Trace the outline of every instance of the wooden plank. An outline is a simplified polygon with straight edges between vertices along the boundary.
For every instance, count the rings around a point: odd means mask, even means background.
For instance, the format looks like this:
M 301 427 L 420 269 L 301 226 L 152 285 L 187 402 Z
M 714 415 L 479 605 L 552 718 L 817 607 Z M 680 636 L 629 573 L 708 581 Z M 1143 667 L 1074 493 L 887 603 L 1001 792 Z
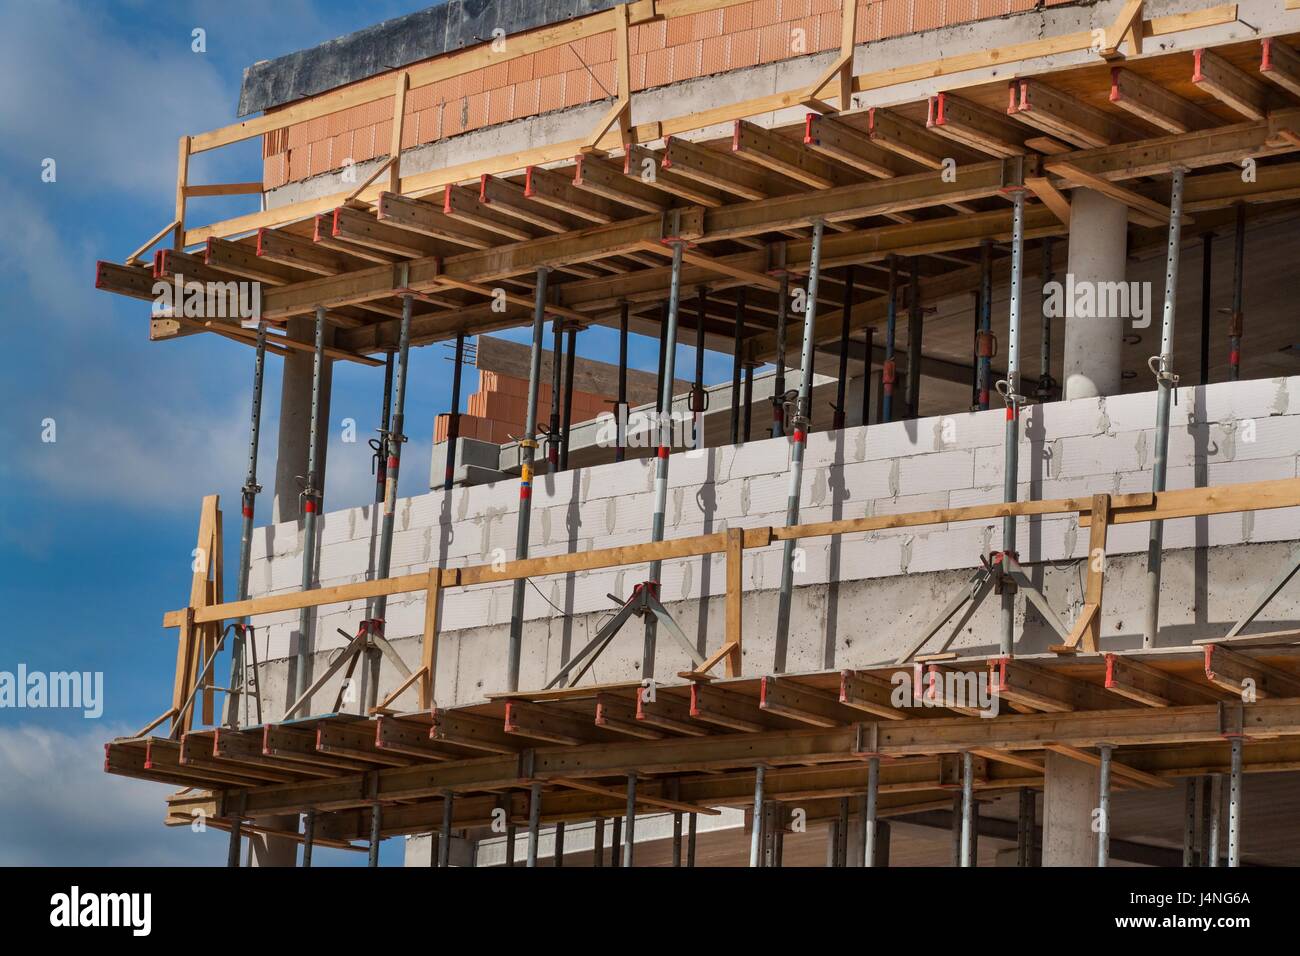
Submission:
M 1173 490 L 1156 493 L 1152 503 L 1129 505 L 1119 495 L 1113 499 L 1111 524 L 1126 524 L 1134 522 L 1237 512 L 1259 511 L 1289 507 L 1300 506 L 1300 479 L 1280 479 L 1271 481 L 1251 482 L 1215 487 Z M 1090 526 L 1090 514 L 1081 514 L 1079 519 L 1080 527 Z
M 1267 116 L 1272 100 L 1270 88 L 1256 76 L 1247 73 L 1212 51 L 1198 48 L 1194 53 L 1194 68 L 1191 82 L 1250 120 L 1264 120 Z
M 1167 133 L 1182 133 L 1219 126 L 1220 122 L 1213 113 L 1173 93 L 1156 83 L 1125 67 L 1113 67 L 1111 73 L 1111 87 L 1109 101 Z
M 637 787 L 636 804 L 681 812 L 711 815 L 720 815 L 722 811 L 716 808 L 670 799 L 647 792 L 645 787 Z M 626 802 L 626 790 L 601 786 L 577 779 L 554 778 L 551 782 L 555 785 L 602 795 Z
M 363 770 L 373 770 L 373 764 L 365 761 L 320 752 L 317 748 L 315 731 L 309 729 L 282 725 L 268 724 L 263 727 L 263 753 L 283 760 L 346 771 Z
M 176 225 L 173 247 L 176 251 L 182 251 L 185 246 L 185 224 L 187 205 L 188 168 L 193 147 L 194 138 L 183 134 L 178 140 L 178 157 L 174 220 Z

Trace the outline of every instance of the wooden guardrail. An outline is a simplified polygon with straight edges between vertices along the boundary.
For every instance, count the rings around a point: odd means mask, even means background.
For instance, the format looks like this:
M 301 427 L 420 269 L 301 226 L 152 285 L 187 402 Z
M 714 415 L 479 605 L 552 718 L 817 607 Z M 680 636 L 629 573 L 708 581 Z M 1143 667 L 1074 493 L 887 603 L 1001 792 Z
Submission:
M 726 553 L 726 630 L 722 648 L 700 667 L 700 674 L 726 659 L 728 676 L 738 676 L 742 641 L 743 551 L 770 546 L 773 542 L 999 518 L 1076 514 L 1081 526 L 1091 529 L 1084 605 L 1065 645 L 1094 651 L 1099 633 L 1105 569 L 1106 532 L 1110 525 L 1300 506 L 1300 478 L 1161 492 L 1062 498 L 958 507 L 788 526 L 747 528 L 634 545 L 457 568 L 430 568 L 428 572 L 222 603 L 219 590 L 199 583 L 207 578 L 208 567 L 197 568 L 189 606 L 165 613 L 162 625 L 181 629 L 172 710 L 162 716 L 189 727 L 193 708 L 184 706 L 194 690 L 201 646 L 212 647 L 212 635 L 219 632 L 223 621 L 363 599 L 424 591 L 426 599 L 421 668 L 388 697 L 390 701 L 419 678 L 421 707 L 430 707 L 438 631 L 438 606 L 444 589 Z M 198 551 L 211 548 L 213 523 L 221 526 L 214 495 L 206 498 Z

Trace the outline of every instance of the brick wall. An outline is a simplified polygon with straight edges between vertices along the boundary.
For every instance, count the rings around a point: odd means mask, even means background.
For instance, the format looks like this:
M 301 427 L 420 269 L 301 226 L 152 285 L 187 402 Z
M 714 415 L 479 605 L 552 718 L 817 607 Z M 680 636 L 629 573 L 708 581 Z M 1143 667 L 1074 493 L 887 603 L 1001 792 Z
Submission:
M 508 443 L 525 431 L 528 385 L 526 380 L 492 371 L 479 370 L 479 390 L 468 397 L 466 409 L 460 420 L 460 436 L 500 444 Z M 612 398 L 574 389 L 571 419 L 574 424 L 594 419 L 603 412 L 610 412 Z M 550 384 L 540 384 L 538 397 L 537 420 L 542 423 L 549 422 L 551 399 Z M 448 418 L 440 415 L 435 424 L 435 442 L 444 442 L 447 436 Z
M 634 26 L 629 36 L 631 83 L 635 91 L 838 48 L 840 37 L 841 0 L 753 0 L 723 9 Z M 407 149 L 479 128 L 611 97 L 616 93 L 614 35 L 610 32 L 528 55 L 411 91 L 406 100 L 402 147 Z M 343 167 L 348 160 L 361 163 L 387 155 L 392 133 L 392 102 L 387 98 L 292 126 L 263 137 L 264 185 L 268 190 Z M 955 24 L 1021 12 L 1071 0 L 859 0 L 857 43 L 869 42 Z

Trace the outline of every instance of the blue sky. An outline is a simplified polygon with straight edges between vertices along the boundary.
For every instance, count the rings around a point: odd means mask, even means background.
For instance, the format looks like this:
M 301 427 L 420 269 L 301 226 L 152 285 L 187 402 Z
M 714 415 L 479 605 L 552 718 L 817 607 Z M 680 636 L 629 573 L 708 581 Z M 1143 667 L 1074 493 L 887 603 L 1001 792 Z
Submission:
M 218 492 L 229 515 L 235 515 L 245 464 L 253 352 L 208 334 L 159 344 L 147 341 L 148 304 L 93 289 L 95 259 L 120 260 L 172 218 L 177 138 L 232 122 L 244 67 L 428 5 L 420 0 L 175 3 L 0 0 L 0 132 L 0 203 L 11 225 L 0 233 L 0 301 L 6 333 L 6 369 L 0 380 L 0 564 L 0 595 L 11 612 L 0 639 L 0 669 L 103 671 L 104 715 L 95 721 L 70 711 L 0 709 L 0 864 L 183 864 L 224 862 L 225 835 L 166 830 L 160 824 L 166 787 L 109 777 L 102 772 L 102 742 L 143 727 L 169 704 L 176 632 L 161 628 L 161 614 L 186 600 L 201 495 Z M 363 439 L 377 424 L 383 370 L 342 363 L 335 375 L 326 508 L 369 501 L 372 487 L 365 444 L 339 445 L 340 420 L 352 416 Z M 433 416 L 448 409 L 450 364 L 442 345 L 413 352 L 402 494 L 426 491 Z M 256 142 L 203 155 L 190 168 L 193 183 L 260 179 Z M 260 474 L 268 486 L 273 475 L 280 360 L 269 357 Z M 191 215 L 207 222 L 252 209 L 253 197 L 195 201 Z M 615 333 L 598 329 L 580 335 L 580 353 L 605 359 L 614 353 Z M 655 342 L 633 336 L 633 365 L 654 368 Z M 237 521 L 227 521 L 227 582 L 235 579 Z M 709 355 L 709 380 L 730 377 L 729 358 Z M 350 854 L 322 851 L 319 862 L 359 862 Z M 206 53 L 191 50 L 193 29 L 206 31 Z M 55 182 L 41 181 L 45 160 L 55 160 Z M 45 420 L 55 420 L 55 442 L 41 441 Z M 385 862 L 399 862 L 398 842 L 388 840 Z M 682 348 L 677 368 L 692 368 L 692 351 Z M 259 502 L 261 524 L 271 508 L 266 494 Z

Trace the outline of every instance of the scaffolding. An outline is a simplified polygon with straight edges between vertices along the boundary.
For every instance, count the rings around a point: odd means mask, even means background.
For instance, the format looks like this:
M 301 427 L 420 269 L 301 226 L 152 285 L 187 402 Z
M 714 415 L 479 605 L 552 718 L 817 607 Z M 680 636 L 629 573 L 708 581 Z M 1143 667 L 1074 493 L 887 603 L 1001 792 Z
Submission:
M 233 863 L 242 837 L 259 832 L 302 843 L 305 866 L 315 845 L 367 850 L 374 866 L 382 838 L 437 832 L 436 865 L 449 866 L 453 835 L 504 820 L 511 866 L 518 826 L 528 829 L 527 866 L 538 865 L 541 827 L 552 826 L 559 866 L 567 823 L 594 821 L 600 864 L 607 819 L 624 866 L 633 866 L 637 815 L 673 813 L 673 865 L 694 864 L 698 817 L 740 807 L 748 813 L 750 866 L 780 866 L 793 800 L 828 827 L 828 861 L 846 866 L 850 852 L 866 867 L 888 862 L 888 818 L 949 812 L 957 865 L 977 865 L 981 799 L 1018 794 L 1017 863 L 1034 865 L 1037 828 L 1032 791 L 1042 789 L 1049 752 L 1097 767 L 1101 798 L 1097 865 L 1108 864 L 1112 789 L 1167 788 L 1188 777 L 1184 861 L 1220 862 L 1219 799 L 1210 826 L 1196 827 L 1196 779 L 1228 788 L 1227 865 L 1241 863 L 1242 774 L 1300 764 L 1300 632 L 1241 634 L 1300 569 L 1300 555 L 1285 566 L 1231 631 L 1198 647 L 1158 648 L 1163 520 L 1300 506 L 1300 478 L 1166 490 L 1180 240 L 1224 227 L 1237 229 L 1228 379 L 1240 376 L 1245 203 L 1284 203 L 1300 189 L 1300 108 L 1274 102 L 1247 122 L 1228 123 L 1151 81 L 1167 57 L 1108 66 L 1110 111 L 1085 103 L 1095 66 L 1011 82 L 1011 108 L 996 112 L 1001 83 L 856 115 L 852 95 L 888 85 L 883 77 L 852 74 L 857 4 L 844 4 L 844 43 L 815 85 L 642 126 L 632 123 L 627 30 L 657 6 L 638 2 L 584 19 L 578 33 L 612 31 L 619 46 L 618 96 L 591 135 L 473 164 L 403 176 L 401 150 L 406 94 L 443 74 L 420 66 L 357 88 L 350 102 L 394 102 L 392 155 L 353 191 L 204 226 L 187 225 L 188 199 L 238 189 L 188 183 L 189 156 L 336 110 L 328 101 L 180 140 L 176 220 L 122 264 L 99 262 L 97 286 L 146 300 L 156 279 L 246 277 L 267 285 L 257 325 L 156 313 L 150 330 L 156 340 L 209 331 L 257 348 L 238 588 L 233 602 L 223 595 L 219 501 L 205 497 L 189 603 L 163 618 L 179 635 L 172 706 L 137 735 L 107 744 L 106 771 L 186 787 L 168 802 L 171 823 L 197 812 L 230 833 Z M 1151 491 L 1021 501 L 1018 482 L 1023 394 L 1020 349 L 1029 243 L 1040 242 L 1043 281 L 1053 276 L 1052 241 L 1069 233 L 1068 188 L 1100 191 L 1128 207 L 1136 245 L 1167 247 L 1161 352 L 1149 362 L 1159 392 Z M 997 390 L 1006 408 L 1002 502 L 800 524 L 804 449 L 816 419 L 812 394 L 818 348 L 837 355 L 833 429 L 850 426 L 848 383 L 854 332 L 865 333 L 860 424 L 869 427 L 871 372 L 879 364 L 879 422 L 921 417 L 925 303 L 977 292 L 970 366 L 957 371 L 981 410 Z M 411 347 L 456 341 L 444 490 L 452 495 L 465 338 L 532 324 L 515 560 L 390 575 Z M 1003 521 L 1002 549 L 978 556 L 979 570 L 900 659 L 855 668 L 787 674 L 796 547 L 806 539 L 994 518 Z M 659 336 L 653 523 L 648 543 L 529 558 L 531 494 L 537 472 L 568 469 L 577 331 L 598 324 L 619 330 L 614 462 L 626 458 L 628 332 Z M 731 356 L 730 443 L 749 441 L 755 369 L 774 362 L 771 438 L 790 438 L 786 523 L 668 539 L 665 523 L 672 448 L 704 437 L 704 351 Z M 385 367 L 378 441 L 374 574 L 358 583 L 319 587 L 316 519 L 323 502 L 320 407 L 326 361 Z M 310 351 L 313 364 L 300 591 L 251 598 L 249 580 L 264 356 Z M 519 689 L 526 588 L 535 578 L 617 567 L 647 569 L 610 621 L 539 690 Z M 449 592 L 508 581 L 513 598 L 500 694 L 450 709 L 435 704 L 440 606 Z M 1017 521 L 1072 514 L 1090 538 L 1085 603 L 1068 624 L 1019 564 Z M 1108 528 L 1140 522 L 1150 526 L 1144 649 L 1121 652 L 1100 647 Z M 725 555 L 725 633 L 707 658 L 689 641 L 659 597 L 663 561 Z M 292 702 L 278 720 L 265 720 L 251 623 L 259 614 L 300 613 Z M 746 554 L 780 548 L 781 575 L 771 667 L 745 660 L 742 622 Z M 313 608 L 364 600 L 366 613 L 342 654 L 311 681 Z M 1122 44 L 1237 20 L 1234 6 L 1143 21 L 1139 3 L 1099 51 L 1111 63 Z M 578 684 L 632 616 L 644 619 L 640 681 Z M 425 598 L 420 665 L 408 668 L 383 633 L 388 598 L 413 592 Z M 1240 103 L 1240 65 L 1260 56 L 1254 42 L 1196 56 L 1194 81 L 1225 102 Z M 1002 603 L 997 655 L 963 656 L 948 648 L 983 599 L 996 593 Z M 688 426 L 674 429 L 676 346 L 689 329 L 697 352 Z M 1061 637 L 1048 654 L 1023 654 L 1015 629 L 1020 594 Z M 345 686 L 361 665 L 358 713 L 310 711 L 314 695 L 345 667 Z M 952 687 L 960 673 L 984 675 L 1009 710 L 987 719 Z M 994 271 L 1010 273 L 1005 377 L 995 381 Z M 692 660 L 679 685 L 656 686 L 656 642 L 662 628 Z M 1300 60 L 1275 38 L 1262 48 L 1270 79 L 1300 77 Z M 554 337 L 549 425 L 537 423 L 545 322 Z M 1043 318 L 1035 398 L 1052 399 L 1051 322 Z M 793 130 L 767 129 L 750 118 L 796 104 L 813 109 Z M 1087 34 L 1016 52 L 1018 59 L 1093 48 Z M 799 389 L 786 391 L 789 322 L 800 321 Z M 1208 169 L 1246 156 L 1262 160 L 1256 181 Z M 211 669 L 231 633 L 231 687 L 216 688 Z M 395 691 L 378 700 L 380 656 L 401 676 Z M 722 121 L 734 131 L 722 145 L 688 135 Z M 940 61 L 914 68 L 939 77 L 980 65 Z M 310 344 L 286 333 L 289 319 L 314 319 Z M 907 304 L 906 353 L 900 363 L 898 309 Z M 545 48 L 550 36 L 522 42 L 513 56 Z M 1168 135 L 1134 133 L 1133 114 Z M 214 725 L 214 694 L 226 691 L 225 715 Z M 940 648 L 920 653 L 961 612 Z M 486 61 L 470 56 L 445 69 L 476 69 Z M 269 822 L 302 813 L 301 830 Z M 415 687 L 417 710 L 395 703 Z M 171 234 L 172 248 L 140 258 Z

